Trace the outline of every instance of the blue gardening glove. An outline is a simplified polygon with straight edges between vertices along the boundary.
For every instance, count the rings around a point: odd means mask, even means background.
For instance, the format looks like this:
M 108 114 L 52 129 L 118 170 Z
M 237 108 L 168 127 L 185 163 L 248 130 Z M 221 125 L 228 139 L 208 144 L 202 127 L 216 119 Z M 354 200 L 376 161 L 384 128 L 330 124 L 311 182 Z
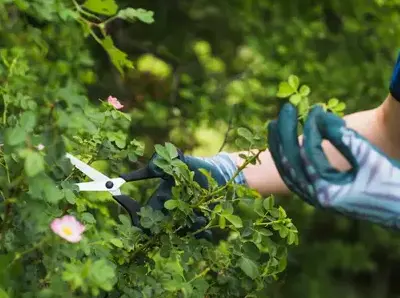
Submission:
M 281 110 L 278 120 L 269 124 L 269 141 L 270 151 L 281 177 L 290 190 L 312 205 L 331 209 L 355 218 L 368 220 L 385 226 L 399 228 L 400 224 L 400 163 L 388 157 L 355 131 L 346 127 L 345 121 L 331 113 L 325 113 L 321 107 L 316 107 L 310 112 L 304 127 L 304 138 L 302 147 L 298 144 L 297 129 L 297 110 L 292 104 L 286 104 Z M 331 166 L 323 151 L 321 144 L 324 138 L 328 140 L 347 158 L 353 168 L 346 172 L 340 172 Z
M 207 179 L 198 169 L 204 169 L 210 173 L 211 177 L 213 177 L 219 186 L 225 185 L 233 176 L 237 170 L 237 167 L 235 163 L 227 153 L 223 152 L 209 158 L 202 158 L 190 156 L 186 156 L 178 150 L 179 157 L 183 162 L 187 164 L 188 168 L 195 173 L 194 179 L 202 188 L 208 188 L 208 183 Z M 164 207 L 164 203 L 171 198 L 172 195 L 171 190 L 174 185 L 174 179 L 171 177 L 166 177 L 149 200 L 147 204 L 155 210 L 162 210 L 166 215 L 168 212 Z M 194 222 L 189 231 L 195 231 L 203 227 L 207 224 L 207 219 L 199 212 L 198 212 Z M 211 241 L 218 239 L 213 239 L 212 232 L 208 230 L 201 233 L 196 234 L 196 238 L 204 238 Z M 246 184 L 244 175 L 241 171 L 234 179 L 234 183 L 241 184 Z M 183 234 L 188 231 L 182 230 Z
M 393 71 L 389 88 L 389 90 L 391 94 L 396 100 L 400 101 L 400 52 L 399 54 Z

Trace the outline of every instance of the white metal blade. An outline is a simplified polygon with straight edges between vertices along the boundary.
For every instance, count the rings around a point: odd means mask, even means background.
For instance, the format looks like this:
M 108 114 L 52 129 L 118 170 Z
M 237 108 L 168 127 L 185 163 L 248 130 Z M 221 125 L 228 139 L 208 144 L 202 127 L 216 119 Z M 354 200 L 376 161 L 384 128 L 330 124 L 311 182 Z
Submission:
M 110 178 L 91 167 L 77 158 L 72 155 L 68 153 L 67 152 L 66 157 L 69 158 L 72 164 L 86 175 L 93 180 L 98 181 L 106 181 L 110 180 Z
M 120 194 L 119 188 L 125 183 L 125 180 L 121 178 L 115 178 L 115 179 L 87 182 L 79 183 L 75 184 L 79 187 L 79 191 L 107 191 L 113 194 L 113 195 L 117 195 Z M 112 182 L 113 186 L 111 188 L 107 188 L 106 183 L 108 182 Z

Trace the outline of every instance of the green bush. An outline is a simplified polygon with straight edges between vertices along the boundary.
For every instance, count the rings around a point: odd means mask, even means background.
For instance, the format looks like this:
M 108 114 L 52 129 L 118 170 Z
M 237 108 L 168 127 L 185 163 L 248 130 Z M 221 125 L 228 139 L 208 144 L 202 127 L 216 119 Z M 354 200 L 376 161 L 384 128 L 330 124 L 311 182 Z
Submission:
M 267 286 L 286 266 L 287 246 L 298 242 L 297 230 L 282 208 L 275 205 L 273 197 L 263 198 L 252 190 L 229 183 L 221 188 L 205 173 L 210 183 L 210 189 L 201 189 L 184 163 L 178 161 L 175 147 L 170 143 L 154 147 L 161 157 L 157 164 L 173 177 L 177 183 L 171 200 L 167 201 L 165 207 L 171 211 L 168 216 L 145 205 L 140 211 L 141 225 L 151 231 L 151 236 L 132 226 L 129 219 L 114 202 L 109 194 L 78 193 L 73 183 L 87 178 L 74 169 L 64 154 L 69 152 L 112 176 L 131 169 L 129 163 L 136 162 L 144 153 L 143 143 L 129 135 L 129 126 L 136 124 L 129 114 L 121 111 L 122 106 L 113 96 L 93 104 L 85 95 L 85 86 L 95 80 L 94 64 L 84 38 L 88 35 L 105 49 L 114 65 L 122 75 L 133 66 L 126 54 L 114 46 L 111 38 L 107 33 L 107 24 L 118 18 L 152 23 L 153 14 L 148 10 L 129 8 L 120 10 L 113 0 L 104 1 L 88 0 L 82 5 L 75 2 L 52 1 L 46 8 L 41 1 L 0 2 L 2 23 L 16 22 L 10 28 L 2 27 L 0 33 L 6 43 L 1 49 L 0 79 L 2 83 L 0 94 L 2 99 L 0 165 L 1 222 L 0 237 L 0 297 L 236 297 L 263 297 Z M 225 233 L 219 242 L 211 242 L 194 237 L 200 232 L 178 233 L 184 228 L 191 225 L 195 210 L 202 211 L 210 222 L 204 229 L 216 229 Z M 249 157 L 244 165 L 255 161 L 259 153 L 265 150 L 265 133 L 259 135 L 241 127 L 238 131 L 238 144 L 245 149 L 261 149 Z M 128 185 L 122 189 L 144 204 L 147 195 Z M 211 71 L 218 71 L 224 65 L 216 59 L 203 56 Z M 12 13 L 25 15 L 15 21 Z M 209 209 L 209 203 L 215 204 L 215 208 Z

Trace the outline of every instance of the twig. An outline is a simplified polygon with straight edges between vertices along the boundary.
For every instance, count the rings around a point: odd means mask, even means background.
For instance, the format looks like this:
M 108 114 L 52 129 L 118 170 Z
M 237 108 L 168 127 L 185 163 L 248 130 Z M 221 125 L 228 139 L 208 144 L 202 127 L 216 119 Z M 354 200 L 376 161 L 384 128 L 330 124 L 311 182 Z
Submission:
M 233 121 L 234 115 L 234 113 L 235 105 L 233 105 L 231 110 L 231 114 L 229 119 L 227 131 L 226 131 L 223 142 L 218 152 L 221 152 L 225 146 L 227 142 L 229 133 L 232 128 Z

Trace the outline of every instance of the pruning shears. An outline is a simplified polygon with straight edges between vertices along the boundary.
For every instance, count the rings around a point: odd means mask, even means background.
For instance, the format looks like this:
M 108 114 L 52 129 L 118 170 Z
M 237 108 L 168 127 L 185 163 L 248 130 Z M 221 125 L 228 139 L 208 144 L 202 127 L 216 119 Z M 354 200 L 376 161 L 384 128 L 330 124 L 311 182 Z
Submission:
M 110 192 L 112 196 L 129 214 L 133 225 L 139 227 L 139 221 L 138 212 L 140 211 L 141 205 L 130 196 L 122 194 L 120 189 L 122 185 L 128 182 L 154 178 L 170 179 L 172 178 L 154 164 L 154 161 L 157 156 L 156 152 L 145 167 L 126 174 L 122 174 L 116 178 L 111 178 L 105 175 L 69 153 L 67 153 L 66 156 L 74 166 L 94 181 L 78 183 L 76 185 L 80 191 L 101 192 L 105 191 Z

